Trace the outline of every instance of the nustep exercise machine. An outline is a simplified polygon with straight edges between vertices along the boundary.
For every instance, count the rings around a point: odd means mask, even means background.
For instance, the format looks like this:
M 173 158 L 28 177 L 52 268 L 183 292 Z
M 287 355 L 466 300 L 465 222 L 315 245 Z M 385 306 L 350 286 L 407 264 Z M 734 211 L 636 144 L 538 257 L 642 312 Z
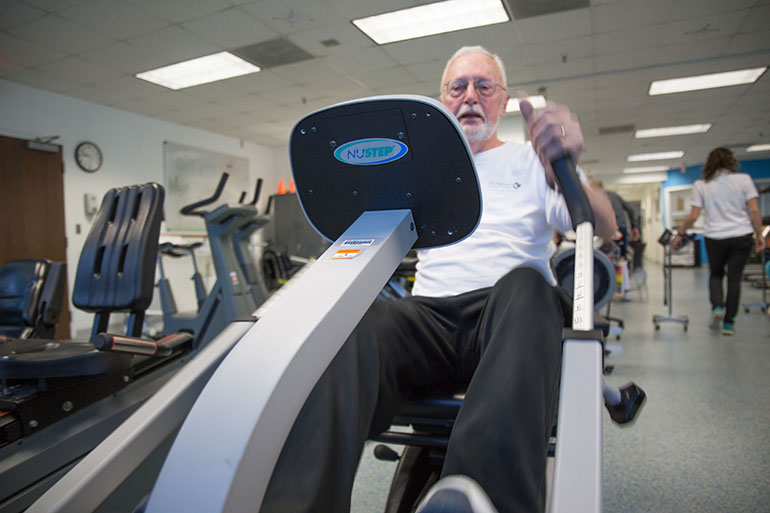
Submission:
M 319 378 L 409 249 L 447 245 L 467 237 L 477 226 L 481 211 L 481 200 L 471 152 L 453 115 L 443 105 L 427 97 L 384 97 L 349 102 L 317 111 L 299 121 L 292 132 L 290 150 L 293 174 L 302 206 L 312 225 L 334 244 L 297 280 L 280 289 L 281 297 L 244 334 L 241 326 L 229 326 L 108 438 L 28 509 L 28 513 L 92 511 L 172 433 L 178 432 L 144 510 L 149 513 L 179 511 L 208 513 L 258 511 L 280 451 L 299 411 Z M 578 224 L 573 329 L 565 339 L 554 488 L 550 502 L 552 512 L 601 510 L 602 397 L 617 411 L 639 408 L 627 391 L 612 390 L 603 384 L 601 338 L 593 332 L 592 225 L 589 219 Z M 554 166 L 575 221 L 592 215 L 575 172 L 564 158 Z

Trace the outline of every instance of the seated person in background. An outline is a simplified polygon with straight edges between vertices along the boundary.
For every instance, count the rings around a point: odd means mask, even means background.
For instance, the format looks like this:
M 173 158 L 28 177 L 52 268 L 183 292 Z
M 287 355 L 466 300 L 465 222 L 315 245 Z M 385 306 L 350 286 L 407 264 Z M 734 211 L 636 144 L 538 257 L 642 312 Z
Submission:
M 630 282 L 628 271 L 627 247 L 632 243 L 640 240 L 640 231 L 638 227 L 638 218 L 636 213 L 632 207 L 618 194 L 612 191 L 605 191 L 611 203 L 615 217 L 619 235 L 614 238 L 619 248 L 620 264 L 622 271 L 622 288 L 621 292 L 624 299 L 629 300 Z M 600 179 L 594 178 L 590 183 L 604 190 L 603 185 Z
M 464 474 L 479 483 L 500 512 L 543 511 L 545 502 L 545 472 L 547 447 L 556 412 L 564 320 L 569 317 L 549 265 L 552 230 L 568 231 L 572 224 L 563 198 L 555 186 L 550 161 L 569 154 L 576 162 L 584 144 L 578 119 L 565 108 L 551 104 L 537 114 L 526 100 L 520 103 L 533 146 L 500 141 L 496 128 L 509 100 L 504 67 L 499 58 L 481 47 L 463 47 L 449 59 L 442 78 L 440 100 L 455 114 L 473 152 L 483 196 L 483 213 L 478 229 L 460 244 L 420 251 L 413 297 L 390 301 L 375 301 L 318 382 L 292 428 L 265 495 L 261 512 L 349 512 L 351 489 L 365 440 L 387 429 L 405 399 L 430 392 L 454 391 L 467 385 L 466 396 L 450 438 L 443 475 Z M 597 235 L 608 238 L 616 231 L 613 210 L 605 194 L 583 182 L 595 214 Z

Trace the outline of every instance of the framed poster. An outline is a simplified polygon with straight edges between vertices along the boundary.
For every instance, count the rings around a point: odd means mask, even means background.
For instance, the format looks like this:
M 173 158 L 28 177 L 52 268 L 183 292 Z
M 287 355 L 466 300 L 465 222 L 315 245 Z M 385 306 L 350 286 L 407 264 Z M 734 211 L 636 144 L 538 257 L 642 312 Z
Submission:
M 205 233 L 205 226 L 201 217 L 181 215 L 180 210 L 185 206 L 203 200 L 213 195 L 223 173 L 228 173 L 229 177 L 221 196 L 216 202 L 202 208 L 208 212 L 225 203 L 237 204 L 242 192 L 246 192 L 246 197 L 250 200 L 254 190 L 249 179 L 249 163 L 248 159 L 170 142 L 164 142 L 164 174 L 166 193 L 164 210 L 167 230 L 171 232 L 180 232 Z

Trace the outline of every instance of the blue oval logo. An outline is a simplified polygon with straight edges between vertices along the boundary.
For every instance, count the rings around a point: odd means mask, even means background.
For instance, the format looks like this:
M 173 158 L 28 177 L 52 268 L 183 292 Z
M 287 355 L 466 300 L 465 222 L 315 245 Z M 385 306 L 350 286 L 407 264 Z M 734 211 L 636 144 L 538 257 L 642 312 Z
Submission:
M 342 145 L 334 151 L 334 157 L 338 160 L 345 163 L 355 165 L 376 165 L 391 162 L 401 158 L 408 152 L 408 147 L 403 142 L 385 138 L 373 138 L 352 141 Z

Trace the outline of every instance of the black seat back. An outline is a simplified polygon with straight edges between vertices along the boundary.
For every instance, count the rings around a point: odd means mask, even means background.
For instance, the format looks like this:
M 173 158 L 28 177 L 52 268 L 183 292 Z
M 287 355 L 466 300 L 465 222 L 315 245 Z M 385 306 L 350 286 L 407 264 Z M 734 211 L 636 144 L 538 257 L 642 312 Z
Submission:
M 73 304 L 79 308 L 96 314 L 91 337 L 107 329 L 110 312 L 126 311 L 132 313 L 126 335 L 140 336 L 144 312 L 152 300 L 156 259 L 164 196 L 164 190 L 159 184 L 150 184 L 116 188 L 107 192 L 95 217 L 82 251 L 78 265 L 73 293 Z
M 50 260 L 42 259 L 19 259 L 9 261 L 0 268 L 0 336 L 24 339 L 32 337 L 39 315 L 39 303 L 51 264 Z

